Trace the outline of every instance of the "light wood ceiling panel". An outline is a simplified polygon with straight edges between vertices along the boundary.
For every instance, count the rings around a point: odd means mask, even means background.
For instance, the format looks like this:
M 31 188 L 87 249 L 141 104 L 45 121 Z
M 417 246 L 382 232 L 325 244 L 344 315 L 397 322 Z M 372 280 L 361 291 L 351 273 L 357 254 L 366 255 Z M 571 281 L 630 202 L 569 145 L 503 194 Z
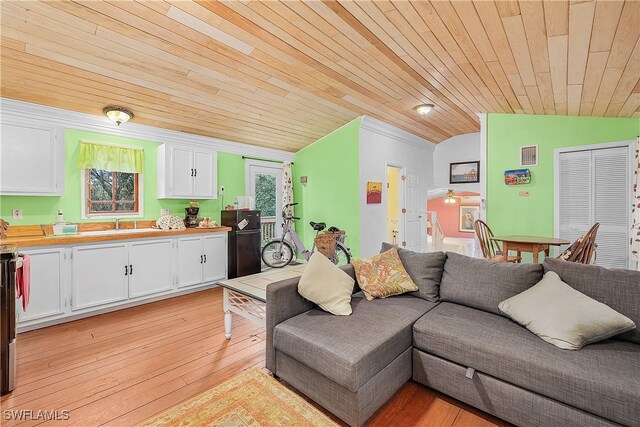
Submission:
M 135 111 L 135 121 L 165 128 L 287 150 L 296 151 L 360 115 L 368 114 L 434 142 L 480 129 L 476 113 L 485 112 L 640 117 L 640 1 L 504 1 L 320 1 L 170 1 L 152 0 L 66 1 L 29 1 L 3 0 L 1 4 L 1 95 L 6 97 L 100 115 L 105 104 L 121 104 Z M 420 103 L 435 103 L 435 109 L 426 117 L 417 116 L 413 108 Z

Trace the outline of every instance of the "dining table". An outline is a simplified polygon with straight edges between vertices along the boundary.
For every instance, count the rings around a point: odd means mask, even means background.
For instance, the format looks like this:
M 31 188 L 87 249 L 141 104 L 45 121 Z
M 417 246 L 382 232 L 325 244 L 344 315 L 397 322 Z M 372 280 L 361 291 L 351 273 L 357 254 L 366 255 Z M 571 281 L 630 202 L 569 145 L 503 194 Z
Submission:
M 503 236 L 494 236 L 489 238 L 492 240 L 502 242 L 502 255 L 506 263 L 509 251 L 526 252 L 532 252 L 534 264 L 539 262 L 539 253 L 543 250 L 547 258 L 550 254 L 550 247 L 568 245 L 570 241 L 563 239 L 540 236 L 516 235 L 507 235 Z

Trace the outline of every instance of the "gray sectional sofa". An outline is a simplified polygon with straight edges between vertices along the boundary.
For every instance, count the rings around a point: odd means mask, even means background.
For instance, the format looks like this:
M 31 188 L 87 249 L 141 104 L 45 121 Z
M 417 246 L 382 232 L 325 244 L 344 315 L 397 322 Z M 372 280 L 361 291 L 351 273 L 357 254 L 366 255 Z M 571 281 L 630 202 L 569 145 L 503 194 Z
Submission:
M 536 284 L 547 270 L 555 271 L 568 285 L 626 315 L 640 326 L 640 272 L 613 270 L 549 259 L 543 264 L 504 264 L 447 253 L 416 254 L 400 250 L 401 259 L 420 290 L 411 294 L 367 301 L 356 286 L 352 301 L 353 315 L 335 317 L 303 299 L 297 292 L 297 279 L 286 280 L 267 286 L 267 335 L 266 366 L 272 372 L 352 426 L 360 426 L 404 384 L 411 379 L 517 425 L 528 426 L 562 426 L 619 425 L 640 426 L 640 330 L 634 330 L 576 351 L 560 349 L 544 341 L 503 315 L 498 309 L 498 303 Z M 355 278 L 353 267 L 347 266 L 344 270 Z

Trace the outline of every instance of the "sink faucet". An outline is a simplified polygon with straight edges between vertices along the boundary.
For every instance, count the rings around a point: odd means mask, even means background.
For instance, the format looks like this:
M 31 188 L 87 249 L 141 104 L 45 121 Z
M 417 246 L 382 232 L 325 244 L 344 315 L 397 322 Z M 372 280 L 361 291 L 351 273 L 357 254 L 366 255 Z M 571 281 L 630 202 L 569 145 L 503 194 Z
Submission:
M 120 229 L 120 218 L 116 218 L 115 221 L 115 229 L 118 230 Z

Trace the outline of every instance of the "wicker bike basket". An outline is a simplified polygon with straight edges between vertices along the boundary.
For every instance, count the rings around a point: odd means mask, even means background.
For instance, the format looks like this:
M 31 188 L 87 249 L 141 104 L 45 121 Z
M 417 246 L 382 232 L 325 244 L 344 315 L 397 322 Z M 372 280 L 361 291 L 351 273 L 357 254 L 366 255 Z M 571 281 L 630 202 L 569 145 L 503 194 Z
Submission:
M 343 231 L 338 231 L 336 232 L 325 232 L 317 235 L 314 240 L 315 245 L 317 250 L 328 258 L 332 258 L 335 254 L 336 246 L 336 242 L 341 242 L 344 240 L 345 232 Z

